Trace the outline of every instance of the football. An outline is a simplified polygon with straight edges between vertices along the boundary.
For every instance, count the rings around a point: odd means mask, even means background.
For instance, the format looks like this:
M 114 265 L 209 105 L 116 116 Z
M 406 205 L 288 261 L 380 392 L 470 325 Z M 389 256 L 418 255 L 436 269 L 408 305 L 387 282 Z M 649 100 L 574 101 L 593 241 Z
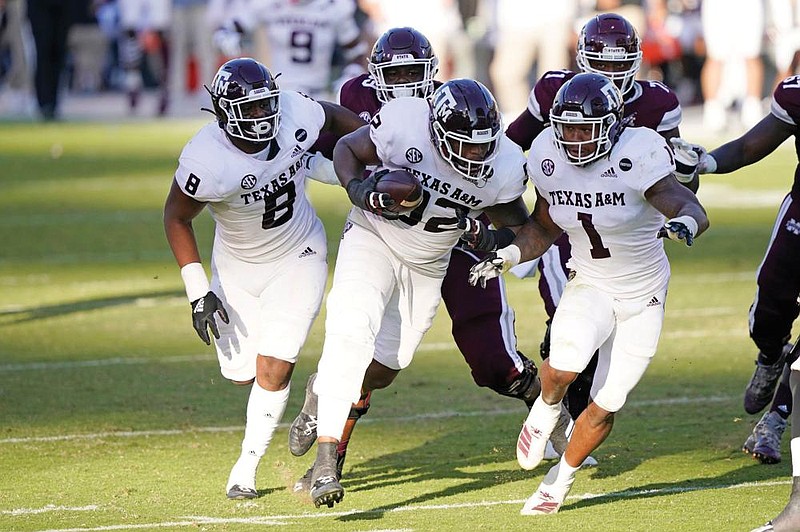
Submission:
M 389 210 L 399 213 L 407 213 L 411 211 L 419 205 L 423 198 L 421 182 L 411 173 L 405 170 L 392 170 L 382 176 L 378 181 L 375 188 L 377 192 L 387 193 L 394 199 L 395 203 Z

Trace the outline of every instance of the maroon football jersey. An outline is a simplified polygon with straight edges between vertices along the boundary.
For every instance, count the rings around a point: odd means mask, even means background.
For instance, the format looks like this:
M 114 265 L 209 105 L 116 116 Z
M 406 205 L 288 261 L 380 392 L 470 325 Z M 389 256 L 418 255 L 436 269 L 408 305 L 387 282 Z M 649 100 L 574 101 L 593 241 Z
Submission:
M 792 196 L 796 199 L 800 198 L 800 76 L 792 76 L 783 80 L 774 90 L 771 106 L 771 113 L 777 118 L 793 126 L 794 130 L 795 144 L 795 149 L 799 163 L 795 170 L 793 186 L 791 192 Z
M 671 89 L 659 81 L 637 80 L 624 101 L 624 117 L 630 117 L 632 127 L 647 127 L 661 133 L 677 128 L 681 120 L 681 108 L 676 95 Z M 571 71 L 547 71 L 535 85 L 529 97 L 528 108 L 516 119 L 509 126 L 506 133 L 511 139 L 525 150 L 529 149 L 533 140 L 549 123 L 549 113 L 558 90 L 578 73 Z

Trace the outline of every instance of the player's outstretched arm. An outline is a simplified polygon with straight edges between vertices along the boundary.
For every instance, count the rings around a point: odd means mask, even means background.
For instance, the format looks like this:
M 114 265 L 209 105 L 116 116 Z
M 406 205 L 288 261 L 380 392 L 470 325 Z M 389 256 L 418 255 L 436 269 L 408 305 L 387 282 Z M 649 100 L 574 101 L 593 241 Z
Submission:
M 773 115 L 769 114 L 758 123 L 740 137 L 725 144 L 706 154 L 706 161 L 701 160 L 701 173 L 711 173 L 722 174 L 729 173 L 759 161 L 771 153 L 794 133 L 794 127 Z

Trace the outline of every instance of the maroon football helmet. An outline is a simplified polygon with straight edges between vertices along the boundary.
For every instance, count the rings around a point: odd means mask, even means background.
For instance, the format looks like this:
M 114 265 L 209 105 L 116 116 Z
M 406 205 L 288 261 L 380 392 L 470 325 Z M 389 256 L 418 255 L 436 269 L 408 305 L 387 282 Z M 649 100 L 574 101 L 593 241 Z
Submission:
M 641 41 L 636 30 L 631 23 L 622 16 L 612 13 L 604 13 L 594 17 L 584 25 L 579 38 L 576 58 L 578 67 L 584 72 L 588 72 L 602 74 L 614 81 L 624 95 L 632 88 L 636 75 L 640 68 L 642 60 Z
M 391 28 L 383 34 L 376 42 L 368 59 L 368 70 L 377 92 L 377 97 L 381 102 L 385 103 L 394 98 L 406 96 L 427 97 L 434 91 L 434 77 L 438 71 L 438 60 L 428 39 L 415 29 L 408 27 Z M 389 79 L 394 68 L 418 66 L 419 72 L 416 79 L 396 83 Z
M 490 178 L 493 172 L 491 164 L 497 154 L 498 143 L 502 133 L 502 125 L 496 101 L 488 89 L 478 81 L 467 79 L 455 79 L 445 83 L 435 90 L 430 100 L 431 111 L 430 118 L 431 137 L 441 156 L 462 176 L 474 184 Z M 481 154 L 480 159 L 473 156 L 477 152 Z
M 273 75 L 264 65 L 253 59 L 244 57 L 230 60 L 220 67 L 212 82 L 210 92 L 213 106 L 219 125 L 230 136 L 253 142 L 265 142 L 277 137 L 280 121 L 279 89 Z
M 556 94 L 550 114 L 555 141 L 566 161 L 578 167 L 597 160 L 610 152 L 623 128 L 622 120 L 624 108 L 622 95 L 618 87 L 610 79 L 600 74 L 582 73 L 575 76 L 564 84 Z M 564 128 L 568 126 L 588 126 L 592 128 L 591 138 L 584 140 L 569 140 L 565 138 Z

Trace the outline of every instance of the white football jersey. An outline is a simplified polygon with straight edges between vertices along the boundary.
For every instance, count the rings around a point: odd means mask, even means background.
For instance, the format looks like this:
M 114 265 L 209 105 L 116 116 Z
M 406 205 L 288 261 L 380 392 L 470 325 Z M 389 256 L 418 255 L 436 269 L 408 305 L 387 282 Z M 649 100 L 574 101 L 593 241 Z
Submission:
M 303 2 L 295 2 L 287 0 L 251 0 L 251 5 L 247 12 L 237 18 L 247 28 L 257 21 L 265 26 L 270 53 L 270 70 L 278 77 L 277 82 L 281 88 L 299 91 L 316 96 L 329 88 L 333 55 L 337 44 L 346 44 L 358 38 L 361 33 L 354 17 L 356 6 L 355 0 L 310 0 Z
M 423 185 L 423 199 L 420 205 L 410 213 L 391 221 L 358 208 L 351 210 L 350 220 L 379 234 L 398 258 L 405 263 L 433 276 L 444 276 L 449 258 L 449 253 L 463 232 L 457 228 L 457 209 L 468 211 L 470 216 L 476 216 L 484 207 L 510 202 L 521 196 L 525 190 L 527 178 L 524 168 L 525 158 L 520 148 L 502 134 L 498 153 L 492 164 L 494 171 L 491 178 L 476 185 L 466 180 L 445 161 L 432 143 L 429 128 L 429 105 L 427 100 L 418 98 L 398 98 L 386 103 L 370 122 L 370 134 L 384 167 L 391 169 L 406 169 L 418 177 Z
M 234 146 L 215 122 L 206 125 L 189 142 L 181 153 L 175 179 L 185 194 L 201 202 L 206 202 L 216 224 L 214 247 L 223 246 L 230 255 L 248 262 L 264 262 L 278 259 L 304 241 L 312 232 L 321 230 L 322 226 L 305 193 L 306 167 L 304 163 L 304 155 L 318 137 L 325 120 L 325 115 L 320 103 L 295 92 L 280 91 L 281 121 L 277 138 L 278 152 L 271 160 L 266 160 L 266 154 L 246 154 Z
M 649 128 L 626 128 L 608 156 L 582 167 L 567 163 L 554 143 L 552 129 L 548 128 L 535 139 L 529 153 L 528 171 L 539 195 L 549 202 L 549 213 L 554 222 L 567 232 L 572 246 L 572 256 L 567 265 L 600 288 L 622 299 L 641 297 L 664 286 L 669 278 L 669 264 L 661 241 L 656 235 L 665 222 L 665 217 L 645 200 L 644 192 L 675 169 L 671 153 L 663 137 Z

